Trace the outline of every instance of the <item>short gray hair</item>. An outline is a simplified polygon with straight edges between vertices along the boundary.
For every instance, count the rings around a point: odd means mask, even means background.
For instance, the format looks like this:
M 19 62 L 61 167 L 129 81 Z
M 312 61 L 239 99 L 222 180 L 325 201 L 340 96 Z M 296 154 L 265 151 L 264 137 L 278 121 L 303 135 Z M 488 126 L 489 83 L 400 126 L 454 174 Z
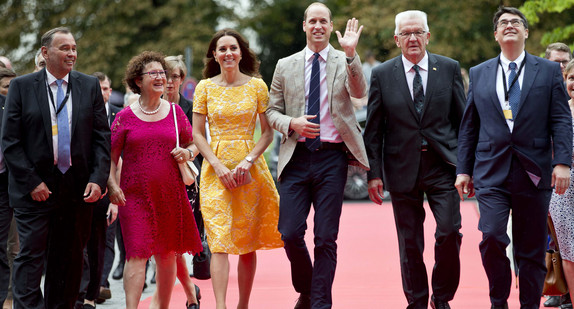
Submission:
M 423 25 L 423 30 L 429 33 L 429 29 L 427 19 L 427 15 L 425 12 L 417 10 L 409 10 L 397 14 L 395 18 L 395 24 L 396 26 L 395 31 L 395 35 L 399 35 L 399 27 L 402 22 L 408 19 L 418 19 L 422 21 Z

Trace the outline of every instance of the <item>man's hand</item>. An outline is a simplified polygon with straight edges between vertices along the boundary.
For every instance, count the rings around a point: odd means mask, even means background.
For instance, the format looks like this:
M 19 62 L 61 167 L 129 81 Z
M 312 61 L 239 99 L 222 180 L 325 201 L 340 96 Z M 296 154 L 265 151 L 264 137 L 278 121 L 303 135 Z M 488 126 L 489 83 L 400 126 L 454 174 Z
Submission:
M 88 183 L 84 192 L 84 201 L 88 203 L 92 203 L 97 201 L 100 199 L 101 193 L 101 189 L 99 185 L 95 183 Z
M 382 204 L 384 196 L 383 183 L 381 179 L 380 178 L 377 178 L 369 180 L 368 185 L 368 189 L 370 200 L 377 204 Z
M 551 186 L 555 187 L 555 192 L 560 195 L 564 194 L 570 183 L 570 168 L 565 165 L 559 164 L 554 167 L 553 171 L 552 176 Z
M 472 180 L 470 176 L 468 175 L 459 175 L 456 179 L 455 186 L 457 189 L 461 201 L 464 201 L 464 194 L 467 194 L 468 199 L 472 197 L 476 194 L 475 193 Z
M 41 202 L 47 200 L 52 192 L 48 189 L 47 185 L 43 182 L 42 181 L 30 194 L 31 196 L 34 201 Z
M 309 115 L 304 115 L 297 118 L 292 118 L 290 125 L 290 129 L 292 129 L 301 136 L 308 138 L 315 138 L 319 136 L 320 132 L 320 126 L 319 124 L 308 121 L 310 119 L 316 118 L 316 115 L 311 116 Z
M 359 23 L 357 19 L 353 18 L 348 20 L 344 36 L 342 36 L 340 32 L 336 30 L 336 34 L 338 38 L 339 43 L 345 52 L 347 57 L 355 57 L 355 50 L 359 40 L 363 28 L 362 24 L 359 28 Z

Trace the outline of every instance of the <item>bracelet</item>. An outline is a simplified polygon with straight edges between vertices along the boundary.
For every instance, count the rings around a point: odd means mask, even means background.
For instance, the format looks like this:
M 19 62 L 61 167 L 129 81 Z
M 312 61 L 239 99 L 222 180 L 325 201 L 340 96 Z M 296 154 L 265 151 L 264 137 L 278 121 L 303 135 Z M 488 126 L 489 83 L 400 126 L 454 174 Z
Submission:
M 194 155 L 192 151 L 188 148 L 185 148 L 189 151 L 190 155 L 190 160 L 193 161 L 194 159 Z

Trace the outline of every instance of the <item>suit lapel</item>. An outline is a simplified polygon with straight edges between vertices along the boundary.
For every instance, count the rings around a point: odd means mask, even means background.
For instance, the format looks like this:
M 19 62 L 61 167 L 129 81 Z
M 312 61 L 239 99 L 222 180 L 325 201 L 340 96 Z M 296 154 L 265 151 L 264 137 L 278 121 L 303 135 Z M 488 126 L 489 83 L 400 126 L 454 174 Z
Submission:
M 339 55 L 334 52 L 333 46 L 329 45 L 329 50 L 328 57 L 326 65 L 326 76 L 328 91 L 328 95 L 329 111 L 332 112 L 332 99 L 333 87 L 335 79 L 338 73 L 337 71 L 338 67 L 337 64 Z
M 72 96 L 71 100 L 72 106 L 72 118 L 71 122 L 72 126 L 70 134 L 71 141 L 72 141 L 75 129 L 79 118 L 80 108 L 80 103 L 82 96 L 82 85 L 77 72 L 71 70 L 69 80 L 72 87 Z
M 525 57 L 523 61 L 526 61 L 524 68 L 523 78 L 523 82 L 521 86 L 521 98 L 519 108 L 517 114 L 517 118 L 520 112 L 520 111 L 525 103 L 526 99 L 535 79 L 538 72 L 538 62 L 535 57 L 531 57 L 528 53 L 525 52 Z
M 295 85 L 294 89 L 300 89 L 295 92 L 296 97 L 294 102 L 299 102 L 299 111 L 298 115 L 306 115 L 305 92 L 305 50 L 301 50 L 293 59 L 290 69 L 293 73 L 291 77 L 293 82 Z
M 438 80 L 439 71 L 439 67 L 438 62 L 435 56 L 428 52 L 427 51 L 428 57 L 428 70 L 427 75 L 428 73 L 427 83 L 425 91 L 425 98 L 423 107 L 420 118 L 423 118 L 428 105 L 430 104 L 430 99 L 432 96 L 433 92 L 436 87 L 436 84 Z
M 498 112 L 498 113 L 504 120 L 505 118 L 496 90 L 497 88 L 496 82 L 497 84 L 497 77 L 499 65 L 499 56 L 486 64 L 486 69 L 483 74 L 487 75 L 483 77 L 487 82 L 489 84 L 491 80 L 494 87 L 488 87 L 484 90 L 489 92 L 493 106 Z M 477 88 L 475 91 L 479 91 Z M 504 72 L 501 73 L 504 74 Z
M 51 120 L 50 107 L 50 102 L 48 98 L 48 94 L 46 69 L 44 69 L 36 73 L 36 78 L 33 87 L 35 92 L 36 100 L 39 109 L 43 120 L 46 136 L 50 146 L 53 150 L 52 124 Z
M 402 57 L 398 55 L 395 59 L 393 71 L 393 75 L 396 82 L 395 84 L 398 85 L 399 91 L 403 96 L 403 101 L 407 103 L 407 107 L 415 119 L 419 120 L 419 116 L 414 107 L 414 103 L 407 83 L 404 66 L 402 61 Z

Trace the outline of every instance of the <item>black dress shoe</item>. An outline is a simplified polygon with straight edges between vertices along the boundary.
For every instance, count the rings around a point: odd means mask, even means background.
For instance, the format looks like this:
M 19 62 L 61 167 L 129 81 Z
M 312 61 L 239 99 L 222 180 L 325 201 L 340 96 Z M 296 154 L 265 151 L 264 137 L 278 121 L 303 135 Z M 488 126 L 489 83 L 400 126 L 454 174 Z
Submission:
M 560 305 L 560 307 L 558 308 L 563 309 L 572 309 L 573 307 L 572 303 L 568 303 Z
M 451 308 L 448 303 L 449 302 L 439 301 L 441 300 L 436 300 L 433 295 L 431 298 L 430 305 L 432 309 L 451 309 Z
M 508 303 L 503 304 L 505 305 L 494 305 L 494 303 L 491 307 L 491 309 L 508 309 Z
M 547 300 L 543 303 L 543 306 L 546 307 L 559 307 L 560 303 L 560 300 L 561 296 L 548 296 Z
M 311 307 L 311 302 L 310 295 L 301 293 L 295 306 L 294 309 L 310 309 Z
M 123 278 L 124 267 L 124 263 L 120 263 L 116 268 L 113 273 L 112 276 L 113 279 L 118 280 Z

